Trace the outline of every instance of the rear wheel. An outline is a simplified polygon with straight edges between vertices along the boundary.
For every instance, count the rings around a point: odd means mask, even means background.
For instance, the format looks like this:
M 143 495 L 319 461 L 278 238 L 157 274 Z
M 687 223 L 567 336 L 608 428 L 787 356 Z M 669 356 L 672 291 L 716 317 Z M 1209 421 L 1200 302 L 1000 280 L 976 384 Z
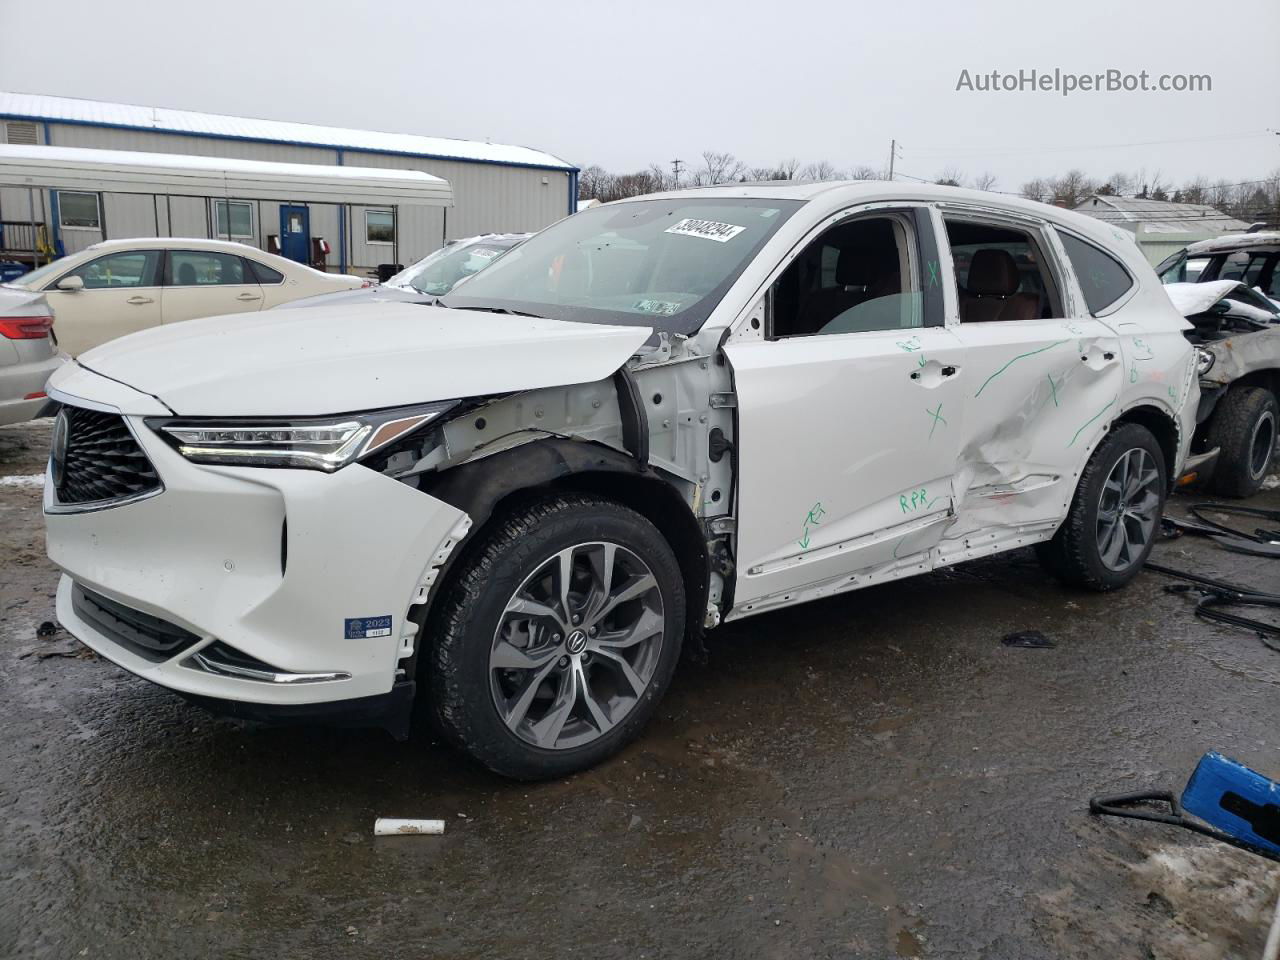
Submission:
M 1229 390 L 1219 403 L 1213 414 L 1208 431 L 1208 446 L 1221 448 L 1219 458 L 1215 466 L 1211 484 L 1215 492 L 1228 497 L 1249 497 L 1259 490 L 1272 465 L 1277 443 L 1277 426 L 1280 416 L 1275 395 L 1269 390 L 1258 387 L 1236 387 Z
M 431 696 L 436 718 L 449 739 L 496 772 L 523 780 L 561 776 L 590 766 L 612 754 L 641 731 L 665 691 L 678 660 L 684 626 L 684 588 L 677 562 L 663 536 L 642 516 L 613 502 L 580 496 L 565 496 L 538 503 L 506 518 L 476 546 L 444 598 L 431 658 Z
M 1114 429 L 1093 453 L 1081 476 L 1067 517 L 1051 541 L 1037 545 L 1037 554 L 1044 567 L 1064 582 L 1101 591 L 1123 587 L 1139 573 L 1153 546 L 1167 490 L 1166 468 L 1163 454 L 1154 436 L 1143 426 L 1129 423 Z

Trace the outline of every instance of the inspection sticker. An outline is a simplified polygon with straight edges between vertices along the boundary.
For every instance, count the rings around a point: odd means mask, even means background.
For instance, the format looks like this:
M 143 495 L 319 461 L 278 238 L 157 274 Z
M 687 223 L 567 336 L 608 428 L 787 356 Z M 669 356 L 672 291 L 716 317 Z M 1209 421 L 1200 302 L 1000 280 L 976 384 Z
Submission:
M 387 615 L 359 618 L 349 618 L 344 621 L 346 639 L 360 639 L 390 636 L 392 631 L 392 615 Z
M 664 232 L 708 239 L 723 243 L 728 242 L 747 228 L 741 226 L 707 220 L 686 218 L 667 228 Z

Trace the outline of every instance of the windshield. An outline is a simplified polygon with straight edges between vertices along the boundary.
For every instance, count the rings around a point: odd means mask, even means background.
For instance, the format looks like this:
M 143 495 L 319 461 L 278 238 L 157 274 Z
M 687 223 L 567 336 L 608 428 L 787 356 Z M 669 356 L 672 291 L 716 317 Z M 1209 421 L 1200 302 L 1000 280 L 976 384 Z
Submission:
M 764 244 L 803 202 L 791 200 L 735 199 L 680 197 L 644 200 L 592 208 L 561 221 L 526 241 L 450 295 L 444 305 L 459 308 L 507 310 L 574 321 L 650 326 L 662 331 L 689 335 L 697 331 L 728 288 Z
M 48 264 L 13 279 L 10 284 L 31 288 L 46 281 L 53 275 L 66 269 L 66 264 L 61 260 L 56 260 Z
M 462 280 L 490 265 L 495 259 L 513 246 L 517 241 L 481 240 L 454 243 L 435 252 L 388 279 L 386 285 L 437 296 L 447 293 Z

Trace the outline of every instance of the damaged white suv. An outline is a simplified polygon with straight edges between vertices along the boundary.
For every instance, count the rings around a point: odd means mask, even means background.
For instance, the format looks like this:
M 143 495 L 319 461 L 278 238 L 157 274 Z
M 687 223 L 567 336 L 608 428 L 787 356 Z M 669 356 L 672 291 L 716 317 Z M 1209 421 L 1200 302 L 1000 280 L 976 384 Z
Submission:
M 494 770 L 522 779 L 561 775 L 602 760 L 641 730 L 669 683 L 683 645 L 717 624 L 1031 544 L 1061 579 L 1103 590 L 1128 583 L 1149 553 L 1166 493 L 1181 469 L 1195 424 L 1196 364 L 1182 320 L 1133 242 L 1095 220 L 1046 206 L 963 190 L 882 183 L 732 185 L 634 199 L 590 209 L 544 230 L 435 304 L 379 303 L 199 320 L 133 335 L 88 353 L 54 377 L 48 393 L 61 402 L 45 493 L 49 554 L 63 570 L 57 616 L 74 635 L 115 663 L 212 708 L 247 717 L 343 718 L 406 733 L 410 701 L 424 698 L 447 737 Z

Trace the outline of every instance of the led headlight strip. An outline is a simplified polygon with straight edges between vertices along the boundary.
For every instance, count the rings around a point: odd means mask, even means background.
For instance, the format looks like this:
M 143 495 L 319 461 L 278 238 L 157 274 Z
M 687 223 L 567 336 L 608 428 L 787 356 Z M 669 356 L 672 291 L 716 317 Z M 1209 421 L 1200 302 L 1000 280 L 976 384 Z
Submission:
M 148 419 L 147 424 L 167 438 L 185 458 L 199 463 L 248 466 L 308 468 L 332 472 L 387 445 L 434 420 L 455 406 L 458 401 L 443 401 L 418 406 L 325 418 L 253 419 Z

